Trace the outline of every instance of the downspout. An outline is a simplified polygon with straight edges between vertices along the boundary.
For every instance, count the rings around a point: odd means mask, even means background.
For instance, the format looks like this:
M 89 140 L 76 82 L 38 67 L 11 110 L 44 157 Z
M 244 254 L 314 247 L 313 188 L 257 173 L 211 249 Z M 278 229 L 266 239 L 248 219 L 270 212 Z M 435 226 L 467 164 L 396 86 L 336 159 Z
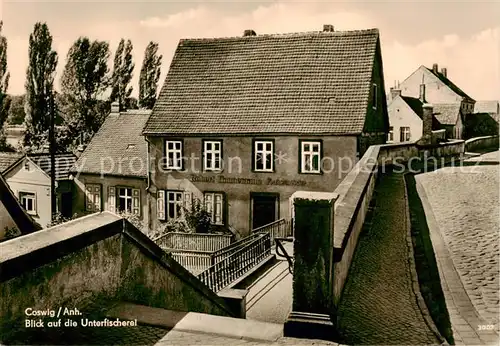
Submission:
M 147 161 L 147 180 L 146 195 L 148 206 L 148 229 L 151 229 L 152 225 L 152 219 L 151 214 L 152 216 L 151 207 L 151 199 L 149 196 L 150 189 L 151 185 L 151 181 L 150 162 L 150 147 L 151 143 L 147 136 L 144 136 L 145 139 L 147 143 L 147 153 L 146 157 Z

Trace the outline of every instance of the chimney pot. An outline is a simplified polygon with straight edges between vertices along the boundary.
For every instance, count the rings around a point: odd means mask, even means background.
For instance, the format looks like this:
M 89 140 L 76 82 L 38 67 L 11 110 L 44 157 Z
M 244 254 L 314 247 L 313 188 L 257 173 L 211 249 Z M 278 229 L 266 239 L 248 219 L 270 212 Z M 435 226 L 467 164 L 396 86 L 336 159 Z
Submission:
M 391 99 L 395 99 L 397 96 L 401 96 L 401 90 L 398 88 L 391 87 L 390 89 Z
M 256 36 L 256 32 L 255 31 L 251 29 L 246 29 L 248 30 L 244 30 L 244 32 L 243 36 L 246 37 L 252 36 Z
M 441 74 L 445 77 L 447 77 L 447 68 L 442 68 L 441 70 Z
M 439 64 L 435 63 L 434 62 L 433 67 L 432 69 L 435 74 L 439 73 L 438 72 L 438 65 Z
M 111 113 L 119 113 L 120 111 L 119 102 L 116 101 L 111 103 Z
M 324 24 L 323 27 L 323 32 L 334 32 L 334 26 L 330 24 Z

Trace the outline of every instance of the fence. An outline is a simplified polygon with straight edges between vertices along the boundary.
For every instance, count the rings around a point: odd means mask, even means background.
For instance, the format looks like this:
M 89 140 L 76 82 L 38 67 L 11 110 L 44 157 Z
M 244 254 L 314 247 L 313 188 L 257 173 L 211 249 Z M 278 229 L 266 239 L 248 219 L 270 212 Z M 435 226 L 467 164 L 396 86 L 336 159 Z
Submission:
M 219 291 L 244 274 L 264 259 L 271 254 L 271 238 L 270 233 L 259 233 L 248 243 L 244 246 L 207 269 L 198 275 L 198 278 L 215 292 Z
M 291 237 L 293 234 L 293 220 L 287 220 L 282 218 L 266 225 L 257 228 L 252 231 L 252 233 L 261 233 L 266 232 L 270 234 L 272 242 L 273 244 L 275 238 L 282 238 Z
M 180 249 L 185 250 L 208 251 L 213 252 L 230 245 L 233 239 L 233 235 L 209 234 L 192 233 L 170 232 L 159 237 L 154 240 L 157 245 L 164 249 Z
M 212 254 L 211 252 L 198 251 L 192 250 L 174 250 L 167 251 L 173 258 L 176 261 L 184 267 L 190 272 L 194 275 L 197 275 L 213 265 Z
M 213 259 L 213 263 L 211 264 L 214 264 L 230 256 L 238 251 L 260 236 L 260 234 L 254 233 L 256 234 L 251 234 L 248 236 L 236 242 L 235 242 L 228 246 L 212 253 Z

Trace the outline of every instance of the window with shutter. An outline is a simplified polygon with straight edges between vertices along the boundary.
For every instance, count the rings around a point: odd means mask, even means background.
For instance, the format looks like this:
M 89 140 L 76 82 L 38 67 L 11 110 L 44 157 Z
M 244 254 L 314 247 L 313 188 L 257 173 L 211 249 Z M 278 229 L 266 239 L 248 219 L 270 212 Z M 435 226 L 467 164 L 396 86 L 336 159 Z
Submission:
M 165 191 L 163 190 L 158 190 L 157 195 L 157 218 L 160 220 L 165 220 Z
M 138 189 L 132 189 L 132 193 L 133 203 L 132 210 L 133 214 L 140 215 L 140 190 Z
M 116 212 L 116 201 L 115 188 L 114 186 L 110 186 L 108 189 L 108 210 L 112 212 Z
M 205 192 L 204 197 L 205 207 L 210 216 L 212 224 L 220 225 L 224 224 L 223 216 L 224 208 L 224 193 Z
M 191 192 L 184 192 L 184 206 L 187 210 L 191 210 L 192 199 L 192 195 Z
M 99 184 L 86 184 L 85 187 L 85 210 L 91 212 L 98 212 L 102 211 L 101 200 L 101 185 Z
M 102 211 L 101 204 L 101 186 L 99 185 L 95 185 L 97 186 L 94 186 L 93 200 L 94 210 L 96 212 L 100 212 Z

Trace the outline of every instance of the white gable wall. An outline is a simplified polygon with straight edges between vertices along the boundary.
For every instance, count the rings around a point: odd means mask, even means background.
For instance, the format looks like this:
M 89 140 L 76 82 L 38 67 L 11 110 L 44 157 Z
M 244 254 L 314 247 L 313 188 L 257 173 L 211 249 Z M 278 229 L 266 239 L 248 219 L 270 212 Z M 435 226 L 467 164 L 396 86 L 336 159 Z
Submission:
M 19 198 L 21 192 L 34 193 L 36 198 L 35 207 L 35 213 L 30 213 L 33 217 L 44 229 L 51 220 L 51 210 L 50 187 L 50 177 L 31 161 L 25 158 L 20 163 L 5 174 L 5 179 L 16 197 Z M 25 161 L 28 162 L 29 170 L 26 170 L 24 165 Z
M 400 127 L 410 127 L 410 141 L 417 140 L 421 138 L 423 129 L 423 124 L 422 120 L 408 105 L 400 96 L 397 96 L 388 106 L 389 121 L 390 125 L 389 126 L 393 127 L 393 142 L 395 143 L 400 142 Z
M 425 67 L 421 66 L 405 80 L 400 85 L 401 92 L 403 96 L 407 96 L 419 98 L 420 94 L 420 86 L 423 80 L 426 87 L 425 94 L 426 101 L 430 103 L 459 103 L 462 101 L 462 97 L 458 95 L 454 92 L 438 78 Z

